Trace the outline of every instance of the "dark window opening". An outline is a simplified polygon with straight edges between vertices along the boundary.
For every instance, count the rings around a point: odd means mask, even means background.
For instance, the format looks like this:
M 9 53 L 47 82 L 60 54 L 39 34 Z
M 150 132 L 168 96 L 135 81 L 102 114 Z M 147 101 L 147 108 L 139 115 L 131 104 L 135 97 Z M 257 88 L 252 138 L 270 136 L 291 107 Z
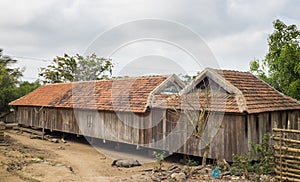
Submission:
M 278 118 L 279 116 L 278 121 L 278 128 L 282 128 L 281 129 L 283 128 L 282 121 L 282 112 L 280 112 Z
M 268 118 L 268 122 L 267 129 L 266 127 L 267 132 L 271 132 L 272 124 L 272 117 L 271 113 L 269 113 Z
M 209 93 L 211 92 L 216 93 L 229 93 L 217 83 L 214 81 L 206 77 L 206 78 L 202 80 L 202 81 L 198 83 L 193 91 L 194 93 L 196 92 Z
M 260 135 L 259 124 L 259 119 L 258 115 L 255 115 L 255 121 L 257 136 L 257 142 L 261 142 L 259 140 L 260 136 L 258 135 Z
M 256 127 L 256 131 L 260 130 L 259 129 L 259 119 L 258 115 L 255 115 Z
M 248 115 L 246 115 L 245 118 L 245 135 L 247 138 L 248 134 Z
M 288 112 L 286 112 L 285 125 L 286 130 L 288 127 Z

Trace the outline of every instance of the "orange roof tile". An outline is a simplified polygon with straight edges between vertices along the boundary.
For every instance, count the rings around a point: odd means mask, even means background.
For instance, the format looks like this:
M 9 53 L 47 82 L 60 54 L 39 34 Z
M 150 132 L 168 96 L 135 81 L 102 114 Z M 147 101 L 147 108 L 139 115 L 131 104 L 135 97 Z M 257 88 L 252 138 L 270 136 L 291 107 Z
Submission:
M 36 106 L 53 107 L 74 108 L 91 109 L 115 111 L 144 112 L 147 108 L 151 92 L 167 79 L 167 76 L 150 76 L 146 77 L 142 77 L 111 80 L 104 80 L 83 82 L 65 83 L 46 85 L 42 86 L 25 96 L 10 103 L 10 105 L 19 106 Z
M 166 108 L 180 110 L 208 110 L 220 112 L 235 112 L 239 111 L 239 107 L 237 104 L 236 99 L 234 96 L 230 95 L 218 94 L 210 95 L 206 95 L 202 93 L 192 93 L 194 94 L 178 95 L 180 94 L 172 95 L 155 95 L 153 102 L 152 107 Z
M 168 108 L 173 109 L 194 109 L 198 108 L 202 110 L 202 105 L 209 102 L 209 106 L 203 109 L 209 109 L 214 111 L 236 113 L 241 113 L 245 112 L 250 113 L 258 113 L 271 111 L 294 110 L 300 110 L 300 102 L 279 92 L 264 82 L 248 72 L 243 72 L 227 70 L 219 70 L 207 68 L 196 77 L 190 84 L 185 87 L 179 95 L 172 96 L 168 95 L 156 95 L 152 105 L 152 107 Z M 202 93 L 193 94 L 193 90 L 205 77 L 208 77 L 222 87 L 227 93 L 227 97 L 223 94 L 214 94 L 208 96 Z
M 300 110 L 300 102 L 294 99 L 279 92 L 263 81 L 259 79 L 249 72 L 243 72 L 228 70 L 213 70 L 217 73 L 222 76 L 226 80 L 242 92 L 243 97 L 245 98 L 246 104 L 246 111 L 249 113 L 256 113 L 272 111 L 289 110 Z

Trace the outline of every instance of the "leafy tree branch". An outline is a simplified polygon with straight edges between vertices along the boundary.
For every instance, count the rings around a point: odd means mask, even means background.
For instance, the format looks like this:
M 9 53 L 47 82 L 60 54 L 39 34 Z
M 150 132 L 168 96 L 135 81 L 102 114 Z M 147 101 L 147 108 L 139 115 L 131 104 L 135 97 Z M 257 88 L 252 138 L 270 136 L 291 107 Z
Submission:
M 61 57 L 58 56 L 54 59 L 52 64 L 44 68 L 41 68 L 39 75 L 44 78 L 44 83 L 55 83 L 66 82 L 81 81 L 94 80 L 107 79 L 111 77 L 113 65 L 110 59 L 103 58 L 99 58 L 96 54 L 92 54 L 87 56 L 82 56 L 78 54 L 71 56 L 67 54 L 63 54 L 65 55 Z
M 250 71 L 255 74 L 260 78 L 268 83 L 276 89 L 286 94 L 299 100 L 300 98 L 300 35 L 300 31 L 298 30 L 296 25 L 287 25 L 283 22 L 279 20 L 275 20 L 273 23 L 274 31 L 273 33 L 269 35 L 268 42 L 269 49 L 263 60 L 255 60 L 250 63 Z

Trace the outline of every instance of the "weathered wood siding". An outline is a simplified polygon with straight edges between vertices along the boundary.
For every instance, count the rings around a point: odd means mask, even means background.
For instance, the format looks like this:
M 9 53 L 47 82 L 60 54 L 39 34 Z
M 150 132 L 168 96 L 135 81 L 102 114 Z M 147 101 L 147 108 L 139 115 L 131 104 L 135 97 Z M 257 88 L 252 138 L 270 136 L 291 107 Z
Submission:
M 162 138 L 163 134 L 161 128 L 161 121 L 163 117 L 163 112 L 159 110 L 155 112 L 148 112 L 141 114 L 128 113 L 124 112 L 119 113 L 103 111 L 87 110 L 76 110 L 60 108 L 24 107 L 19 107 L 16 111 L 18 123 L 23 125 L 43 128 L 58 131 L 77 134 L 91 137 L 100 138 L 113 141 L 141 145 L 145 144 L 145 146 L 153 142 Z
M 300 110 L 295 111 L 286 111 L 268 112 L 256 114 L 238 114 L 226 113 L 223 118 L 220 128 L 215 136 L 212 141 L 209 149 L 209 153 L 208 157 L 216 159 L 222 159 L 224 158 L 229 161 L 232 161 L 232 154 L 239 154 L 248 153 L 251 146 L 250 145 L 251 142 L 256 143 L 261 143 L 263 138 L 264 134 L 272 132 L 272 128 L 277 128 L 300 129 Z M 184 146 L 180 148 L 177 152 L 185 154 L 193 155 L 198 156 L 203 156 L 205 144 L 198 138 L 192 135 L 187 141 Z M 174 120 L 181 122 L 178 118 L 180 116 L 175 117 L 176 114 L 172 113 L 172 116 L 167 116 L 167 118 L 173 121 L 168 122 L 174 122 Z M 218 115 L 218 113 L 213 113 L 216 120 L 223 115 Z M 169 125 L 168 129 L 173 129 Z
M 2 121 L 6 123 L 15 123 L 16 122 L 15 113 L 16 112 L 10 112 L 8 113 L 7 113 L 3 115 L 0 117 L 0 121 Z
M 18 123 L 23 125 L 36 127 L 43 128 L 43 126 L 47 129 L 66 132 L 71 133 L 79 134 L 79 129 L 76 120 L 74 116 L 73 110 L 70 109 L 56 108 L 34 107 L 18 107 L 16 111 L 16 116 Z
M 153 109 L 144 113 L 140 114 L 121 112 L 117 113 L 104 111 L 82 110 L 76 110 L 75 112 L 71 109 L 58 108 L 24 107 L 18 107 L 16 110 L 16 117 L 19 124 L 43 128 L 43 126 L 47 129 L 77 134 L 103 139 L 148 147 L 156 149 L 161 149 L 169 151 L 198 156 L 202 156 L 204 151 L 205 143 L 198 138 L 187 132 L 193 130 L 192 126 L 187 122 L 185 117 L 177 112 L 170 110 Z M 232 154 L 238 154 L 247 153 L 250 147 L 250 142 L 260 143 L 264 134 L 272 131 L 272 127 L 279 128 L 300 129 L 300 111 L 296 111 L 284 111 L 270 112 L 255 114 L 235 114 L 225 113 L 225 115 L 218 113 L 211 113 L 213 118 L 208 125 L 208 127 L 215 127 L 214 120 L 222 119 L 219 129 L 212 140 L 209 150 L 209 158 L 232 160 Z M 176 145 L 185 143 L 181 148 Z
M 220 159 L 225 159 L 231 162 L 232 158 L 232 154 L 236 154 L 247 153 L 248 149 L 248 142 L 247 123 L 245 115 L 241 115 L 227 114 L 223 116 L 221 113 L 212 113 L 213 117 L 212 121 L 215 120 L 221 120 L 220 126 L 213 125 L 207 128 L 215 128 L 219 127 L 218 131 L 211 131 L 212 139 L 207 141 L 203 141 L 199 138 L 193 135 L 190 137 L 188 139 L 184 146 L 180 148 L 179 153 L 187 154 L 192 155 L 199 156 L 203 156 L 204 149 L 207 143 L 210 143 L 209 151 L 208 156 L 209 158 Z

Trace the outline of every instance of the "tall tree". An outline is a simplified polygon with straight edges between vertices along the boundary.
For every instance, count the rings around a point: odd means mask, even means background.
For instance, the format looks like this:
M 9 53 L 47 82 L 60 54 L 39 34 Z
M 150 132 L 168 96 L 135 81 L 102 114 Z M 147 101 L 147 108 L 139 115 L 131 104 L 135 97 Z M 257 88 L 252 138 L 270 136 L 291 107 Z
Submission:
M 40 86 L 40 81 L 38 80 L 34 81 L 36 82 L 21 81 L 14 90 L 14 94 L 15 98 L 19 98 L 31 92 Z
M 82 56 L 78 54 L 71 56 L 65 53 L 63 57 L 57 56 L 53 61 L 53 63 L 44 68 L 41 68 L 39 75 L 44 78 L 44 83 L 56 83 L 65 82 L 80 81 L 93 80 L 106 79 L 110 77 L 112 73 L 112 69 L 113 65 L 110 59 L 100 58 L 97 57 L 95 53 L 87 56 Z
M 290 96 L 300 100 L 300 31 L 298 30 L 296 25 L 287 25 L 283 22 L 279 20 L 275 20 L 273 23 L 274 31 L 273 33 L 269 35 L 268 42 L 269 48 L 268 52 L 265 57 L 262 61 L 255 60 L 250 63 L 250 71 L 257 75 L 276 89 Z
M 14 90 L 16 88 L 19 79 L 22 75 L 23 70 L 19 68 L 12 68 L 10 67 L 18 61 L 16 60 L 15 60 L 9 57 L 10 56 L 3 55 L 3 51 L 4 50 L 0 49 L 0 97 L 0 111 L 4 111 L 8 110 L 8 103 L 16 98 Z

